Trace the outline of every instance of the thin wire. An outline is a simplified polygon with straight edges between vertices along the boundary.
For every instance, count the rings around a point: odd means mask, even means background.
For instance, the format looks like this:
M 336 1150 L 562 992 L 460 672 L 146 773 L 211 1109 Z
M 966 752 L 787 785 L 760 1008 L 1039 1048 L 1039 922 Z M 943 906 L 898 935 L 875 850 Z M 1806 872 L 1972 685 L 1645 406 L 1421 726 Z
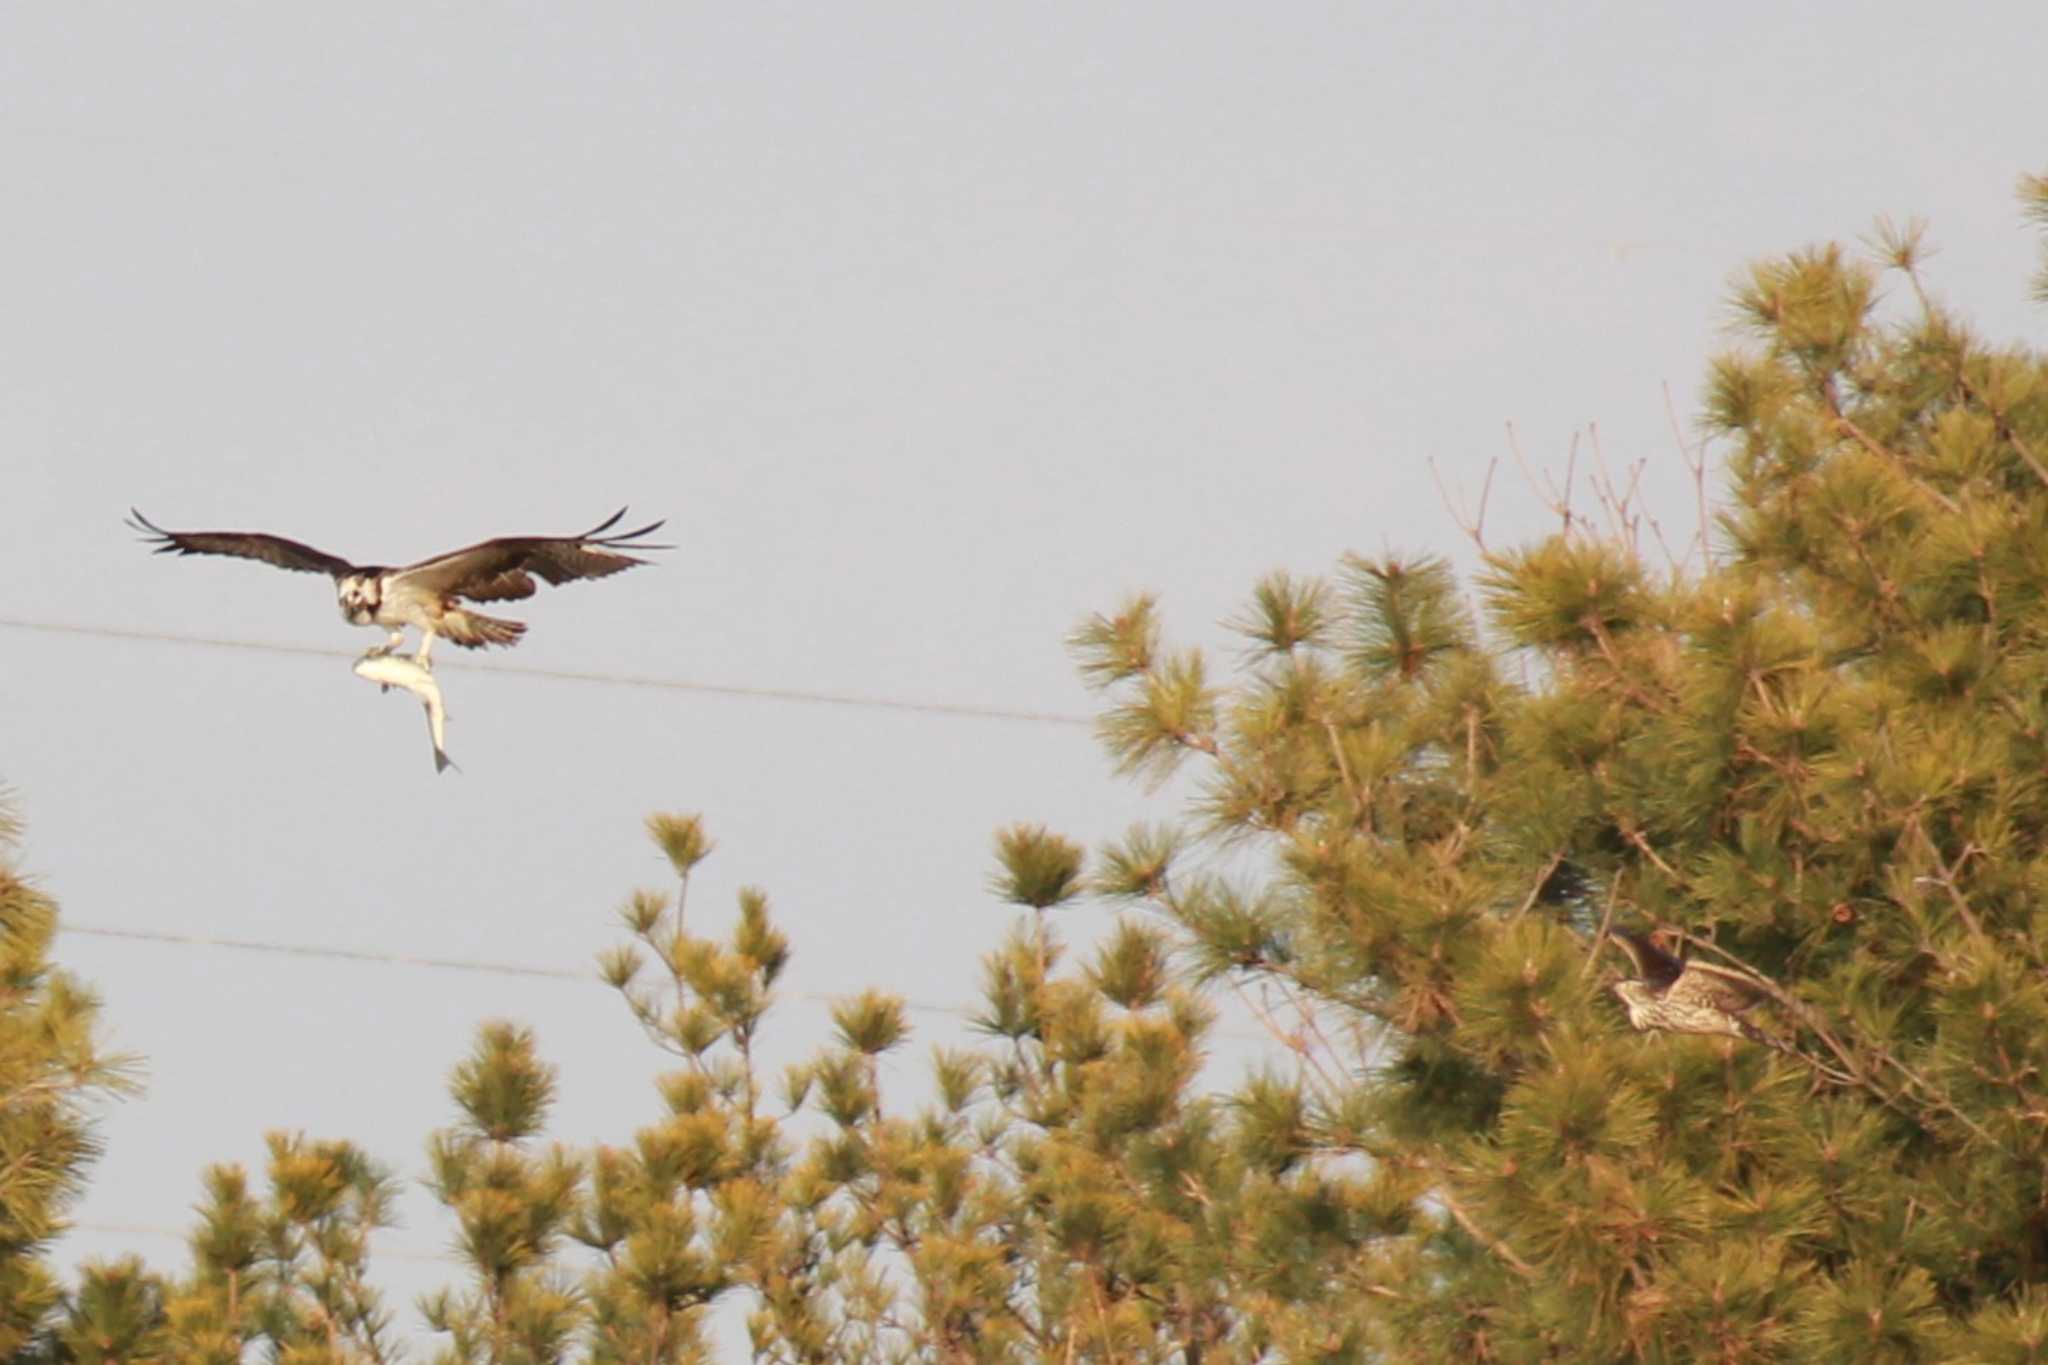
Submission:
M 192 1231 L 158 1224 L 69 1221 L 64 1230 L 116 1236 L 150 1236 L 188 1242 Z M 460 1258 L 450 1254 L 401 1249 L 380 1249 L 373 1252 L 375 1259 L 454 1265 L 462 1264 Z
M 953 703 L 931 702 L 871 695 L 708 683 L 650 676 L 535 667 L 526 665 L 456 663 L 458 670 L 530 677 L 559 681 L 785 702 L 938 715 L 962 718 L 1080 727 L 1092 725 L 1091 717 L 1067 713 Z M 0 617 L 0 628 L 34 632 L 300 656 L 358 658 L 357 651 L 134 629 Z
M 71 923 L 59 919 L 59 932 L 97 937 L 153 943 L 176 947 L 224 948 L 309 958 L 416 967 L 433 970 L 457 970 L 508 976 L 548 978 L 587 984 L 603 984 L 594 972 L 467 959 L 424 956 L 227 937 Z M 905 1009 L 971 1019 L 976 1012 L 965 1008 L 905 1000 Z M 837 1004 L 848 997 L 807 991 L 797 998 L 824 1004 Z
M 448 970 L 459 970 L 501 975 L 550 978 L 595 983 L 595 974 L 565 969 L 316 946 L 270 941 L 76 924 L 59 920 L 60 932 L 99 937 L 151 942 L 175 946 L 223 948 L 314 958 Z
M 536 677 L 571 682 L 691 692 L 758 699 L 1067 726 L 1091 725 L 1088 716 L 856 695 L 698 683 L 684 680 L 506 665 L 457 665 L 469 671 Z M 60 923 L 60 932 L 188 947 L 214 947 L 312 958 L 596 983 L 595 975 L 567 969 L 326 947 L 269 941 L 75 924 Z M 113 627 L 37 621 L 0 616 L 0 627 L 34 632 L 300 656 L 354 658 L 355 651 Z M 918 1012 L 974 1019 L 974 1010 L 906 1000 L 903 1007 Z M 801 998 L 819 1003 L 836 1003 L 843 997 L 807 992 Z
M 279 942 L 72 923 L 60 918 L 57 929 L 62 933 L 151 943 L 175 947 L 221 948 L 378 965 L 398 965 L 433 970 L 458 970 L 489 974 L 570 981 L 585 984 L 604 984 L 593 972 L 466 959 L 425 956 Z M 964 1007 L 898 998 L 906 1010 L 974 1021 L 981 1012 Z M 853 997 L 849 994 L 802 992 L 794 997 L 809 1002 L 835 1006 Z M 1225 1029 L 1218 1036 L 1263 1043 L 1273 1041 L 1268 1034 Z

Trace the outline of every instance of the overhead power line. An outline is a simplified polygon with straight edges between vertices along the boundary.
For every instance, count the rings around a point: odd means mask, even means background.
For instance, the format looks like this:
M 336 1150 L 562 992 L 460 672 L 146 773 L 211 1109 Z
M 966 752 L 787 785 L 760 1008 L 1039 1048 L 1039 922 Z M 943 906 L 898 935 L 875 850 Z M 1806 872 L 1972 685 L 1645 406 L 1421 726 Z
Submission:
M 188 948 L 218 948 L 375 965 L 404 966 L 431 970 L 454 970 L 515 977 L 547 978 L 591 985 L 604 984 L 595 972 L 478 960 L 329 947 L 285 942 L 73 923 L 60 917 L 57 929 L 62 933 Z M 980 1012 L 969 1008 L 900 998 L 905 1010 L 971 1020 Z M 801 992 L 795 997 L 813 1003 L 834 1005 L 851 998 L 852 993 Z M 1266 1034 L 1226 1029 L 1219 1035 L 1249 1042 L 1269 1043 L 1273 1040 Z
M 192 1231 L 158 1224 L 105 1222 L 77 1220 L 66 1224 L 65 1230 L 108 1236 L 145 1236 L 187 1242 L 191 1241 Z M 372 1252 L 374 1259 L 385 1261 L 403 1261 L 432 1264 L 455 1265 L 463 1264 L 459 1258 L 450 1254 L 399 1248 L 379 1248 Z
M 263 940 L 71 923 L 59 918 L 60 933 L 143 942 L 176 947 L 219 948 L 378 965 L 394 965 L 436 970 L 455 970 L 506 976 L 548 978 L 592 985 L 603 984 L 594 971 L 332 947 Z M 976 1012 L 965 1008 L 905 1000 L 905 1009 L 969 1019 Z M 834 1004 L 847 997 L 807 991 L 798 997 L 816 1003 Z
M 424 956 L 216 936 L 180 934 L 164 931 L 75 924 L 60 919 L 59 932 L 98 937 L 132 940 L 187 947 L 209 947 L 273 953 L 301 957 L 527 977 L 541 977 L 594 983 L 597 979 L 592 972 L 464 959 Z
M 1091 725 L 1091 717 L 1077 714 L 861 694 L 725 684 L 609 672 L 555 669 L 514 664 L 454 664 L 459 670 L 537 678 L 573 683 L 680 692 L 749 699 L 950 716 L 960 718 L 1078 727 Z M 0 617 L 0 628 L 59 635 L 89 637 L 215 649 L 350 659 L 359 657 L 358 651 L 125 628 Z

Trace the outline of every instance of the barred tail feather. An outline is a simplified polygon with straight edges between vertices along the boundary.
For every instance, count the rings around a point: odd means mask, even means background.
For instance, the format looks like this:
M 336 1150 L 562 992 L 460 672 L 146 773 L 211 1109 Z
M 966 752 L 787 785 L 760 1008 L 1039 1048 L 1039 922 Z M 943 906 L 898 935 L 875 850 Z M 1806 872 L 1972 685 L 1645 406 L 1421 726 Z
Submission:
M 481 648 L 494 645 L 507 647 L 517 644 L 527 628 L 523 622 L 494 617 L 457 608 L 444 611 L 436 633 L 463 648 Z

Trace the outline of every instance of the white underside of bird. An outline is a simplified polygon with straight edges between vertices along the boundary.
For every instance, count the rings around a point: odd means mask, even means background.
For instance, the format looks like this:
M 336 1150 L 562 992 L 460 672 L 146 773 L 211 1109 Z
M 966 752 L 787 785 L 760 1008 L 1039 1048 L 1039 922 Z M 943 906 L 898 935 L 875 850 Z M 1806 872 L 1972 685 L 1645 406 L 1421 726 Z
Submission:
M 445 634 L 460 643 L 472 646 L 483 643 L 502 644 L 514 642 L 525 631 L 522 623 L 486 616 L 454 604 L 441 591 L 425 589 L 408 582 L 402 574 L 389 574 L 377 580 L 366 576 L 348 576 L 338 586 L 338 606 L 345 620 L 366 628 L 382 628 L 388 632 L 386 643 L 370 651 L 372 655 L 391 655 L 403 647 L 408 626 L 419 631 L 420 645 L 412 660 L 424 669 L 431 669 L 431 651 L 435 638 Z

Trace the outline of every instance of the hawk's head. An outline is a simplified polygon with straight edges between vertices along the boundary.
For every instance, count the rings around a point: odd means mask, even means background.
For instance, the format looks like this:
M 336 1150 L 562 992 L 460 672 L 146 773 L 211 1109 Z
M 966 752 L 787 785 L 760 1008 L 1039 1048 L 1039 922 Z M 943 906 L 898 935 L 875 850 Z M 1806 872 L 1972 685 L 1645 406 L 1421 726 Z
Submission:
M 354 625 L 371 625 L 381 602 L 381 577 L 375 574 L 354 574 L 341 578 L 338 583 L 338 603 L 342 615 Z
M 1651 1022 L 1656 1016 L 1655 996 L 1638 980 L 1622 980 L 1614 983 L 1612 987 L 1613 992 L 1626 1006 L 1632 1027 L 1638 1030 L 1644 1030 L 1656 1026 Z

